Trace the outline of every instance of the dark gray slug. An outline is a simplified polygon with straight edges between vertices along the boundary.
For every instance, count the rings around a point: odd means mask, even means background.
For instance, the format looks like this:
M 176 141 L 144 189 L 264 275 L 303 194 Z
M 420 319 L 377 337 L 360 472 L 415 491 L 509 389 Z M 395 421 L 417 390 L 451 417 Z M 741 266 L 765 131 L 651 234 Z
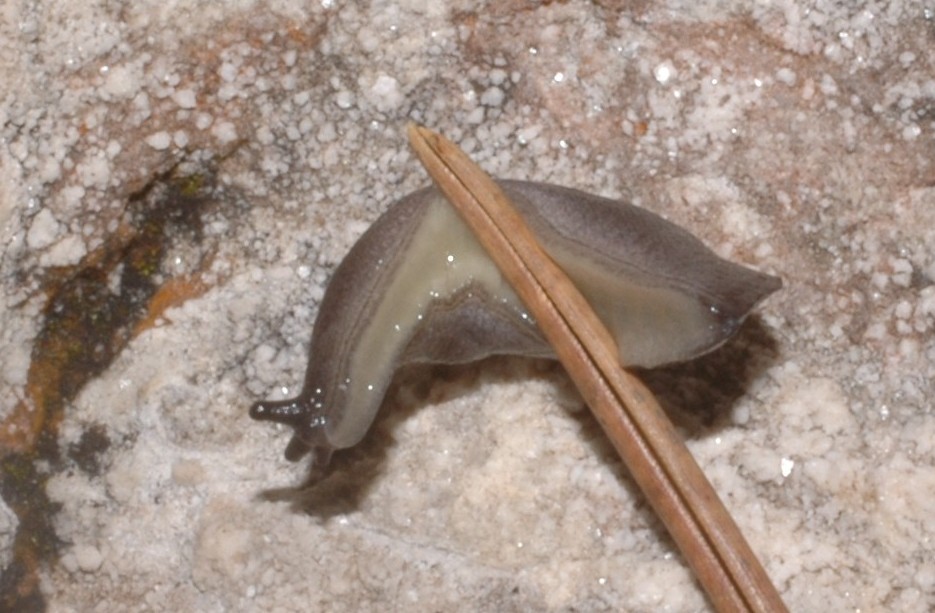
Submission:
M 302 392 L 293 399 L 257 402 L 250 409 L 251 418 L 287 424 L 295 430 L 285 455 L 293 462 L 311 450 L 315 469 L 324 468 L 334 450 L 356 445 L 369 430 L 397 367 L 411 363 L 467 363 L 498 354 L 555 357 L 518 298 L 446 199 L 433 187 L 414 192 L 390 207 L 361 237 L 336 270 L 321 303 L 312 334 L 309 361 Z M 755 305 L 781 287 L 781 279 L 721 259 L 688 232 L 646 210 L 624 203 L 553 185 L 515 181 L 499 182 L 544 246 L 584 294 L 619 343 L 621 365 L 649 367 L 691 359 L 718 347 L 735 332 Z

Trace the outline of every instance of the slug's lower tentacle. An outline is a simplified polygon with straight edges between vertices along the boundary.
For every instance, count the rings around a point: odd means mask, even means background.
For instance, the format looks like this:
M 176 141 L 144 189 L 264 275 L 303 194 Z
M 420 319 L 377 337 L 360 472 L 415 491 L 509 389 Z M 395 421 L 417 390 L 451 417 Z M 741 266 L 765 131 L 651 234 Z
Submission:
M 320 408 L 313 407 L 309 402 L 305 401 L 306 396 L 277 401 L 262 401 L 252 404 L 249 413 L 251 418 L 261 421 L 269 421 L 292 427 L 295 432 L 286 449 L 285 456 L 287 460 L 295 462 L 311 451 L 313 456 L 313 465 L 318 469 L 324 469 L 329 462 L 334 448 L 327 440 L 323 429 L 325 419 Z

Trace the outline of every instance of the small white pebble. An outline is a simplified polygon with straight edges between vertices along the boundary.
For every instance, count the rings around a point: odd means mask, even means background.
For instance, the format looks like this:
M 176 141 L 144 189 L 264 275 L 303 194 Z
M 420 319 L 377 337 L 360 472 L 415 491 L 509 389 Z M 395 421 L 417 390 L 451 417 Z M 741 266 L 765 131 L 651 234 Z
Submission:
M 364 26 L 359 29 L 357 33 L 357 41 L 363 51 L 367 53 L 371 53 L 377 50 L 380 44 L 380 38 L 372 29 L 367 26 Z
M 336 94 L 335 98 L 335 102 L 339 108 L 345 110 L 350 108 L 355 104 L 354 95 L 351 91 L 343 90 Z
M 136 72 L 127 67 L 122 65 L 113 67 L 108 71 L 106 79 L 103 86 L 104 91 L 115 97 L 122 98 L 128 98 L 133 96 L 140 90 L 140 84 L 138 76 Z
M 187 146 L 189 139 L 188 135 L 185 131 L 181 130 L 177 130 L 173 135 L 173 142 L 177 148 L 183 148 Z
M 38 171 L 38 178 L 43 183 L 51 183 L 57 180 L 61 175 L 62 167 L 55 159 L 50 156 L 44 159 L 40 164 Z
M 90 545 L 78 545 L 72 549 L 79 569 L 84 572 L 88 573 L 95 572 L 100 568 L 103 562 L 103 557 L 99 550 L 95 547 Z
M 165 130 L 151 134 L 144 140 L 149 146 L 157 150 L 165 150 L 170 146 L 171 140 L 170 135 Z
M 836 82 L 830 75 L 826 74 L 822 78 L 820 84 L 820 89 L 822 93 L 826 96 L 835 96 L 838 92 L 838 88 Z
M 77 572 L 79 568 L 76 558 L 72 552 L 68 552 L 61 556 L 60 562 L 61 566 L 68 572 L 73 574 Z
M 881 323 L 874 323 L 867 327 L 865 334 L 866 338 L 873 340 L 880 340 L 886 337 L 887 333 L 886 326 Z
M 172 97 L 176 104 L 181 108 L 186 109 L 190 109 L 195 107 L 197 102 L 196 99 L 196 95 L 194 91 L 190 89 L 182 89 L 175 92 Z
M 237 139 L 237 134 L 235 126 L 231 122 L 223 121 L 215 124 L 215 125 L 212 129 L 212 133 L 222 144 L 226 144 L 232 142 Z
M 484 119 L 484 108 L 481 106 L 476 106 L 466 117 L 466 122 L 469 124 L 476 125 L 482 123 Z
M 303 107 L 309 102 L 310 98 L 310 93 L 307 91 L 303 91 L 297 93 L 293 95 L 293 101 L 297 107 Z
M 204 130 L 211 126 L 214 120 L 213 116 L 207 113 L 199 113 L 196 118 L 195 122 L 195 126 L 200 130 Z
M 235 80 L 237 75 L 237 68 L 233 64 L 229 63 L 223 63 L 218 72 L 219 76 L 226 82 L 231 82 Z
M 257 129 L 255 133 L 255 137 L 260 144 L 267 146 L 271 145 L 275 141 L 275 137 L 273 133 L 268 126 L 264 125 L 260 125 Z
M 533 126 L 528 126 L 521 129 L 517 132 L 517 140 L 520 144 L 524 145 L 528 144 L 536 138 L 540 134 L 541 128 L 537 125 L 531 125 Z
M 481 104 L 488 107 L 499 107 L 503 102 L 505 96 L 503 91 L 498 87 L 492 87 L 484 91 L 480 98 Z
M 400 91 L 398 81 L 394 78 L 385 74 L 378 77 L 370 89 L 368 98 L 380 111 L 385 112 L 391 111 L 397 108 L 403 102 L 403 96 Z
M 102 188 L 106 186 L 110 178 L 110 165 L 108 160 L 103 151 L 99 151 L 97 155 L 88 156 L 85 161 L 81 163 L 76 167 L 76 171 L 82 183 L 86 187 L 95 187 Z
M 876 272 L 871 275 L 871 283 L 879 290 L 885 290 L 889 283 L 889 276 L 884 273 L 880 272 Z
M 771 244 L 765 241 L 757 245 L 755 252 L 756 256 L 761 259 L 766 259 L 773 254 L 773 248 Z
M 911 262 L 904 258 L 896 258 L 890 261 L 893 269 L 893 282 L 902 287 L 907 287 L 910 285 L 913 271 L 913 267 Z
M 920 346 L 917 340 L 910 338 L 904 338 L 900 340 L 898 347 L 899 355 L 906 360 L 915 360 L 919 359 L 920 351 Z
M 70 266 L 78 263 L 87 252 L 86 246 L 81 236 L 73 234 L 68 234 L 49 248 L 40 258 L 40 263 L 44 266 Z
M 910 141 L 914 140 L 919 137 L 922 133 L 922 129 L 918 125 L 914 123 L 910 123 L 903 128 L 902 135 L 904 140 Z
M 795 463 L 793 459 L 789 458 L 783 457 L 780 462 L 780 467 L 781 475 L 785 478 L 789 477 L 793 470 Z
M 911 304 L 905 300 L 901 300 L 897 305 L 894 311 L 895 316 L 900 319 L 908 319 L 912 313 L 913 308 Z
M 489 76 L 490 81 L 492 85 L 499 86 L 505 81 L 507 77 L 507 73 L 503 70 L 498 68 L 490 71 Z
M 337 133 L 333 123 L 324 123 L 319 129 L 316 137 L 319 142 L 325 143 L 334 141 L 337 137 Z
M 68 206 L 69 208 L 78 206 L 81 201 L 84 197 L 86 193 L 84 188 L 79 185 L 71 185 L 64 188 L 61 193 L 64 201 Z
M 779 69 L 776 73 L 776 78 L 781 82 L 789 86 L 793 86 L 796 82 L 796 74 L 791 69 L 783 67 Z
M 653 71 L 654 77 L 660 84 L 664 84 L 676 76 L 676 72 L 672 63 L 667 60 L 657 65 Z
M 51 245 L 57 238 L 60 225 L 50 210 L 44 208 L 37 213 L 33 219 L 26 236 L 26 244 L 31 249 L 40 249 Z

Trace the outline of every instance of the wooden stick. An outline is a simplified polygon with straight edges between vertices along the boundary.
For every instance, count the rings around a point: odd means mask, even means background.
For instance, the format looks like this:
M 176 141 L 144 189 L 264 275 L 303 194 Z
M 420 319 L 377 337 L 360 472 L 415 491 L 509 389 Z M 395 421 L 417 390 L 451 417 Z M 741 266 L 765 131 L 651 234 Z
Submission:
M 635 480 L 671 534 L 717 611 L 787 612 L 778 593 L 725 507 L 649 390 L 619 365 L 616 342 L 572 282 L 546 253 L 498 185 L 450 141 L 426 128 L 410 124 L 408 131 L 410 143 L 433 180 L 458 211 L 530 311 Z

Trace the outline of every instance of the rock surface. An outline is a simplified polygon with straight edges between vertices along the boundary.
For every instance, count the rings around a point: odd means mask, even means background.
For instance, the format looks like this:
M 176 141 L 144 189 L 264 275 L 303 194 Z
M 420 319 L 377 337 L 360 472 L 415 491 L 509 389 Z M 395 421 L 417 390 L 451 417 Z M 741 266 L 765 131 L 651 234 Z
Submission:
M 295 494 L 306 468 L 281 460 L 288 433 L 249 420 L 245 409 L 257 398 L 293 392 L 301 383 L 310 328 L 329 275 L 354 240 L 391 201 L 427 182 L 404 139 L 405 123 L 414 119 L 448 135 L 494 175 L 558 183 L 632 200 L 686 226 L 724 256 L 782 276 L 786 284 L 728 346 L 691 364 L 645 373 L 793 610 L 928 611 L 935 607 L 935 409 L 935 10 L 913 2 L 628 2 L 226 1 L 221 3 L 43 0 L 7 4 L 0 17 L 0 195 L 0 445 L 6 454 L 0 511 L 0 558 L 5 586 L 36 578 L 31 600 L 54 610 L 272 610 L 697 611 L 708 606 L 688 569 L 557 366 L 506 358 L 464 368 L 405 372 L 363 446 L 336 457 L 336 471 L 316 488 Z M 13 543 L 44 533 L 36 565 Z

